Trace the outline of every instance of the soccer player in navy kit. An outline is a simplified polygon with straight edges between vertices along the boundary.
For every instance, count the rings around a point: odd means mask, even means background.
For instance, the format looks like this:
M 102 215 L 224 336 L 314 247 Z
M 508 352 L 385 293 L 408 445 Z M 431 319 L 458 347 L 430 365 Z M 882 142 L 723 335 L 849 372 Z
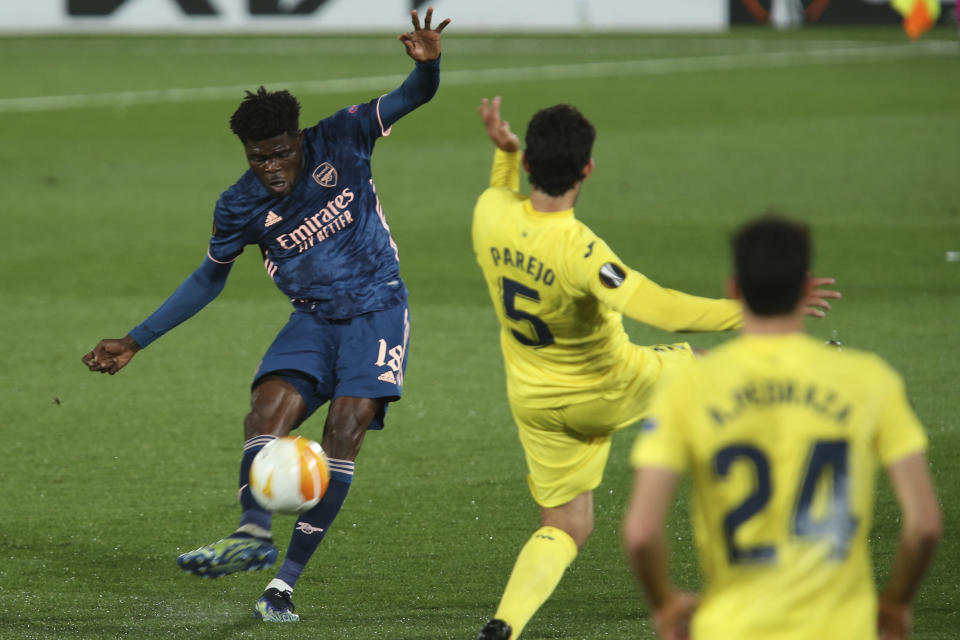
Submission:
M 272 566 L 278 555 L 271 535 L 271 514 L 257 504 L 247 486 L 252 459 L 265 444 L 294 430 L 322 404 L 331 401 L 321 443 L 331 462 L 331 484 L 319 504 L 299 517 L 281 568 L 256 604 L 254 615 L 267 621 L 288 622 L 299 620 L 290 599 L 295 583 L 336 516 L 348 492 L 356 458 L 368 428 L 382 429 L 387 403 L 400 399 L 409 335 L 407 293 L 399 274 L 397 250 L 377 197 L 371 175 L 370 158 L 375 142 L 401 117 L 431 99 L 439 85 L 440 34 L 450 19 L 431 29 L 432 7 L 421 26 L 417 11 L 412 12 L 413 31 L 398 36 L 416 67 L 398 89 L 370 102 L 345 108 L 310 128 L 299 130 L 299 102 L 286 91 L 249 93 L 229 121 L 243 145 L 250 170 L 218 198 L 214 214 L 214 228 L 206 259 L 153 314 L 122 339 L 104 339 L 82 359 L 91 371 L 115 374 L 140 350 L 200 310 L 222 291 L 232 264 L 247 244 L 259 245 L 267 273 L 294 305 L 294 312 L 265 355 L 253 379 L 250 411 L 244 421 L 245 441 L 240 470 L 241 517 L 238 529 L 230 536 L 177 558 L 181 569 L 207 578 Z

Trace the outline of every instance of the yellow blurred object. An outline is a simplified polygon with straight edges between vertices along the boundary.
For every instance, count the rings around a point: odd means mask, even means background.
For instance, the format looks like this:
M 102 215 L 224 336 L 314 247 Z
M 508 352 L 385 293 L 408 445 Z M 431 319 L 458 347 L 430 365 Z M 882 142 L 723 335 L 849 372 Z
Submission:
M 939 17 L 940 9 L 940 0 L 891 0 L 891 5 L 904 16 L 903 22 L 905 31 L 911 39 L 917 39 L 933 26 Z

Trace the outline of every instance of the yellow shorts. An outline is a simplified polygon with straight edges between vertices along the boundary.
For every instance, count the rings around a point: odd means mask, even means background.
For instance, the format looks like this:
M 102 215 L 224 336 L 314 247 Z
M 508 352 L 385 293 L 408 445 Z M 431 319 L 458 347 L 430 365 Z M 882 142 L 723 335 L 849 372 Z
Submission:
M 536 502 L 544 507 L 557 507 L 569 502 L 582 493 L 593 490 L 601 483 L 613 433 L 645 417 L 654 388 L 681 367 L 692 361 L 694 356 L 689 343 L 645 347 L 632 345 L 633 350 L 616 377 L 616 382 L 599 397 L 582 403 L 554 408 L 526 408 L 521 401 L 511 398 L 510 405 L 527 461 L 529 487 Z

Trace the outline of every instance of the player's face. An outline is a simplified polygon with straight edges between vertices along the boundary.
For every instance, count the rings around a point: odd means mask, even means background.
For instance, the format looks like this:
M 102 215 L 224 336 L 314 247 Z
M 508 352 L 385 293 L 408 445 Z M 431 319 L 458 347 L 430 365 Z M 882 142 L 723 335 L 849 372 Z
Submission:
M 244 147 L 248 163 L 255 174 L 272 196 L 280 197 L 288 195 L 292 190 L 302 166 L 302 131 L 295 136 L 286 133 L 263 140 L 245 142 Z

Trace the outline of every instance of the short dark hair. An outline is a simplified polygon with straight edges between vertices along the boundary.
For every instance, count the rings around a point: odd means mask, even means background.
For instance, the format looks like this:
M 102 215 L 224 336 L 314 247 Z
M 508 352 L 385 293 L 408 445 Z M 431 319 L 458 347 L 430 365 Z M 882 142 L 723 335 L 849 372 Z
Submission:
M 286 90 L 269 92 L 261 85 L 255 94 L 247 90 L 245 97 L 230 119 L 230 128 L 243 142 L 265 140 L 283 134 L 296 135 L 299 130 L 299 121 L 300 105 L 297 99 Z
M 732 239 L 735 275 L 748 309 L 754 314 L 763 316 L 780 315 L 793 311 L 799 302 L 810 265 L 811 247 L 809 230 L 806 225 L 789 220 L 775 213 L 768 213 L 740 227 Z
M 593 126 L 574 106 L 563 104 L 539 110 L 530 121 L 525 138 L 525 156 L 529 171 L 530 184 L 551 196 L 559 196 L 570 190 L 576 183 L 584 178 L 583 168 L 589 163 L 596 134 Z

